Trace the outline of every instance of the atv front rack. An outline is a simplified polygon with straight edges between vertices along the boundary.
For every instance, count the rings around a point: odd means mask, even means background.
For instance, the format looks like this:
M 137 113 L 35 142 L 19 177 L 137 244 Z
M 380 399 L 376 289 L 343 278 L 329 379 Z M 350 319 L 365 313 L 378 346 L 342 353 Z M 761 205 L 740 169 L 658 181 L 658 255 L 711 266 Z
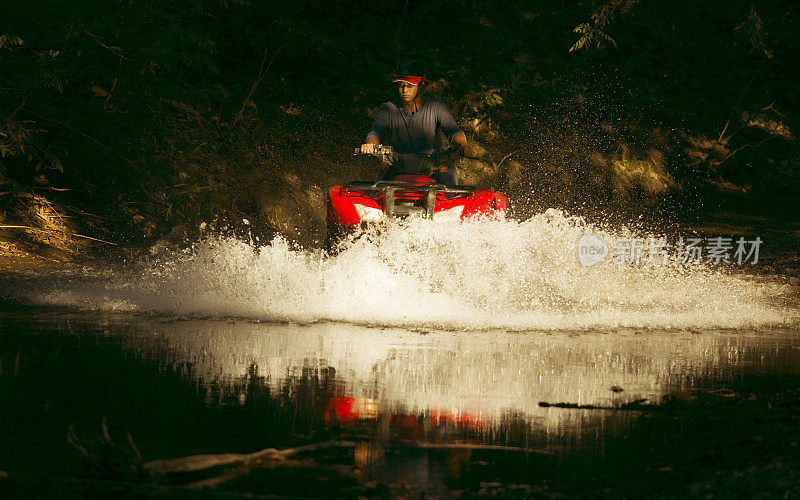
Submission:
M 478 188 L 474 186 L 447 186 L 442 184 L 430 182 L 415 182 L 382 180 L 375 182 L 356 181 L 348 183 L 344 188 L 363 191 L 379 191 L 384 193 L 384 214 L 389 218 L 400 215 L 418 214 L 426 218 L 433 218 L 436 198 L 437 193 L 454 194 L 473 194 Z M 395 205 L 395 195 L 397 191 L 407 193 L 424 194 L 424 207 Z

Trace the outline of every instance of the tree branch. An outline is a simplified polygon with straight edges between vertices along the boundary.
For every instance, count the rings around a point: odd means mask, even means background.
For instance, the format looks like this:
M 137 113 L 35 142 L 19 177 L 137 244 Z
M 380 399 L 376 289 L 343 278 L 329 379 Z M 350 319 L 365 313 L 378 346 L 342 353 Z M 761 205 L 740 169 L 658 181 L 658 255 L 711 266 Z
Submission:
M 263 78 L 269 70 L 273 62 L 284 46 L 282 46 L 274 53 L 265 69 L 264 65 L 269 48 L 269 45 L 265 51 L 264 55 L 257 79 L 254 82 L 248 95 L 244 101 L 241 108 L 237 114 L 233 122 L 232 127 L 240 120 L 247 105 Z

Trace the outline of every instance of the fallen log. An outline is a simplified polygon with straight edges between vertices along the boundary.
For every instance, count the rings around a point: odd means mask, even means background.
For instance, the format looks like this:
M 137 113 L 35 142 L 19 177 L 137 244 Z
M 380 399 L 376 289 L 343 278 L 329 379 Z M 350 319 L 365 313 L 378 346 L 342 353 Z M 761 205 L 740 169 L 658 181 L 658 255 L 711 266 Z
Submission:
M 581 404 L 558 402 L 560 403 L 552 403 L 541 401 L 537 404 L 541 407 L 548 408 L 576 409 L 589 410 L 609 410 L 613 411 L 618 410 L 627 410 L 640 411 L 648 409 L 652 405 L 642 405 L 642 403 L 646 402 L 648 398 L 642 398 L 617 406 L 603 406 L 588 404 Z
M 232 453 L 196 455 L 165 460 L 161 459 L 148 462 L 142 466 L 152 474 L 159 474 L 193 472 L 204 470 L 215 467 L 235 464 L 248 463 L 258 459 L 267 457 L 286 458 L 302 452 L 306 452 L 335 447 L 355 447 L 355 443 L 351 441 L 332 440 L 297 447 L 284 449 L 268 448 L 248 454 Z

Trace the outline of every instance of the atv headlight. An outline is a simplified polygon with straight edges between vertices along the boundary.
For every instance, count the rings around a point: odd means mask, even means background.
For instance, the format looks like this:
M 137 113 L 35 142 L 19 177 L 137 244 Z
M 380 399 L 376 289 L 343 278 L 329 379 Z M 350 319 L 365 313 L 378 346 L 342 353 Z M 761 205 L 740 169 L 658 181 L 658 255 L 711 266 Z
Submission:
M 384 216 L 384 212 L 380 209 L 363 205 L 357 203 L 353 203 L 361 220 L 365 222 L 377 222 L 383 220 Z
M 457 222 L 459 221 L 465 205 L 460 205 L 449 209 L 444 210 L 434 213 L 433 220 L 437 222 Z

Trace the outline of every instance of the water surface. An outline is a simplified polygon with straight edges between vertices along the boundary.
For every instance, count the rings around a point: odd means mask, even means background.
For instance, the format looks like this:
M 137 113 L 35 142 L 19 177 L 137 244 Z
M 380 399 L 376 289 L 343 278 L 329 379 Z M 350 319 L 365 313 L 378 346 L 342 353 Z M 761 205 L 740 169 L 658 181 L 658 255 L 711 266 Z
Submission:
M 554 212 L 525 221 L 435 228 L 422 222 L 361 238 L 334 258 L 298 249 L 280 238 L 266 245 L 229 238 L 210 238 L 179 249 L 163 245 L 119 262 L 40 273 L 4 275 L 0 293 L 0 471 L 7 471 L 6 486 L 16 493 L 34 487 L 60 491 L 64 478 L 82 478 L 65 489 L 91 492 L 97 481 L 179 488 L 214 478 L 216 489 L 252 493 L 327 496 L 457 495 L 607 494 L 680 496 L 755 487 L 780 495 L 800 485 L 788 471 L 797 463 L 797 388 L 800 381 L 800 334 L 795 296 L 788 287 L 757 277 L 707 266 L 580 266 L 574 252 L 575 241 L 588 230 L 609 240 L 627 233 L 611 233 Z M 267 448 L 287 449 L 332 441 L 346 443 L 299 455 L 298 459 L 264 459 L 220 481 L 221 468 L 160 477 L 131 471 L 136 463 L 201 454 L 248 453 Z

